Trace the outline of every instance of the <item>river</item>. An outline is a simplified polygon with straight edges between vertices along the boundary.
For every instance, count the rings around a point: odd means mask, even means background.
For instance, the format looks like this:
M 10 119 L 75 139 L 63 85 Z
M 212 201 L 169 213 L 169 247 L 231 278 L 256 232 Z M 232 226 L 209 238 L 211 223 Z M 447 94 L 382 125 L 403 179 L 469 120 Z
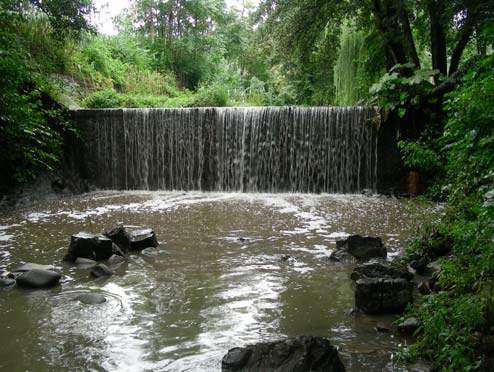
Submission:
M 405 347 L 409 340 L 374 330 L 378 323 L 390 324 L 397 317 L 352 315 L 353 293 L 350 279 L 351 265 L 334 262 L 328 259 L 336 241 L 350 234 L 381 236 L 391 257 L 400 254 L 407 241 L 416 234 L 418 226 L 438 215 L 439 206 L 381 196 L 343 195 L 174 192 L 129 192 L 103 191 L 39 203 L 29 207 L 9 209 L 0 211 L 0 270 L 7 271 L 24 262 L 57 265 L 63 276 L 61 285 L 51 290 L 25 290 L 17 288 L 0 290 L 0 371 L 220 371 L 221 359 L 229 348 L 286 336 L 311 335 L 328 337 L 338 349 L 348 372 L 399 371 L 392 354 Z M 62 261 L 72 235 L 80 231 L 101 232 L 111 228 L 115 222 L 123 222 L 128 230 L 150 227 L 154 229 L 161 246 L 158 255 L 131 254 L 110 279 L 91 280 L 88 270 Z M 85 305 L 74 299 L 86 291 L 104 294 L 108 301 L 99 305 Z

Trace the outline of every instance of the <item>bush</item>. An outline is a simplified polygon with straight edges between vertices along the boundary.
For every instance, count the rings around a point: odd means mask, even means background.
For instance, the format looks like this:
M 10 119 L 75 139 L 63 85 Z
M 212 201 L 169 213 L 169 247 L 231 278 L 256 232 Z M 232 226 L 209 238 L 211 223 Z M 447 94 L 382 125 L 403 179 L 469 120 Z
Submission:
M 422 320 L 421 333 L 417 343 L 410 348 L 411 356 L 424 356 L 432 360 L 434 367 L 443 371 L 488 371 L 489 363 L 484 342 L 494 336 L 494 162 L 494 55 L 478 62 L 464 77 L 461 87 L 449 94 L 446 107 L 449 118 L 440 142 L 444 144 L 444 152 L 447 157 L 445 187 L 449 203 L 446 215 L 441 223 L 435 230 L 446 233 L 452 244 L 452 254 L 440 261 L 442 267 L 438 284 L 440 291 L 425 297 L 422 302 L 410 310 L 410 314 Z M 434 158 L 427 155 L 410 160 L 425 164 L 435 164 Z M 420 244 L 416 243 L 411 247 L 416 249 Z
M 66 113 L 56 102 L 55 95 L 51 86 L 42 74 L 38 72 L 40 68 L 30 57 L 19 43 L 17 33 L 17 19 L 11 15 L 0 12 L 0 23 L 4 26 L 0 35 L 0 172 L 1 176 L 0 192 L 5 192 L 19 184 L 30 181 L 43 171 L 53 171 L 61 158 L 63 141 L 63 132 L 71 129 Z
M 213 84 L 208 86 L 201 86 L 191 100 L 188 105 L 188 107 L 221 107 L 228 106 L 228 95 L 227 91 L 225 87 L 219 84 Z

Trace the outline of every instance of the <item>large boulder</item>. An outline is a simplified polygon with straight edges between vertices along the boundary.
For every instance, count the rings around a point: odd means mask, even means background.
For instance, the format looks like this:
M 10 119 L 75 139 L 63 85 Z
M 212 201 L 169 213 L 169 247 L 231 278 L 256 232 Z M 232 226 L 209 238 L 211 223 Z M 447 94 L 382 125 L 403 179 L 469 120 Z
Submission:
M 381 259 L 374 259 L 357 265 L 351 275 L 351 279 L 355 281 L 364 277 L 375 278 L 401 278 L 409 280 L 413 280 L 413 275 L 403 266 L 399 264 Z
M 373 259 L 373 260 L 357 265 L 351 275 L 351 278 L 356 281 L 355 290 L 355 303 L 356 307 L 368 314 L 399 313 L 403 311 L 409 303 L 413 302 L 412 291 L 413 285 L 411 281 L 413 275 L 408 272 L 406 268 L 398 264 L 380 259 Z
M 128 253 L 131 249 L 131 243 L 130 236 L 127 232 L 125 228 L 121 223 L 112 229 L 104 233 L 104 235 L 111 239 L 113 243 L 117 245 L 123 253 Z
M 131 249 L 133 251 L 141 251 L 146 248 L 153 247 L 158 247 L 159 244 L 156 238 L 155 232 L 151 229 L 146 229 L 142 230 L 133 231 L 128 234 L 130 235 Z
M 336 249 L 333 253 L 330 258 L 337 261 L 341 261 L 350 256 L 355 258 L 360 261 L 365 261 L 374 258 L 386 258 L 387 252 L 382 241 L 379 237 L 363 237 L 359 235 L 352 235 L 347 238 L 336 242 Z
M 64 258 L 64 260 L 74 262 L 78 257 L 94 260 L 102 260 L 107 259 L 113 255 L 113 244 L 111 239 L 101 234 L 94 234 L 83 232 L 81 232 L 72 236 L 67 255 Z
M 300 336 L 273 342 L 260 343 L 240 348 L 234 348 L 229 350 L 222 360 L 222 372 L 259 372 L 263 371 L 276 372 L 344 372 L 345 368 L 340 359 L 336 348 L 331 345 L 329 340 L 320 337 Z
M 59 273 L 49 270 L 33 269 L 29 271 L 25 271 L 16 278 L 16 282 L 19 287 L 34 288 L 48 288 L 57 285 L 61 279 L 61 275 Z
M 413 301 L 412 294 L 412 284 L 409 280 L 401 278 L 365 278 L 357 279 L 355 289 L 355 304 L 357 308 L 368 314 L 400 313 L 404 311 L 407 305 Z

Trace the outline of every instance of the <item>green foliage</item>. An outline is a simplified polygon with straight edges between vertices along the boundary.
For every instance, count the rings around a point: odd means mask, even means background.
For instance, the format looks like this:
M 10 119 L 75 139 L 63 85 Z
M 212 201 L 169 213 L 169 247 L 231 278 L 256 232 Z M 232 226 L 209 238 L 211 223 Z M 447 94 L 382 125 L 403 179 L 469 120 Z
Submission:
M 20 19 L 14 14 L 0 11 L 0 23 L 4 26 L 0 35 L 0 171 L 3 176 L 0 185 L 0 192 L 4 192 L 17 185 L 31 180 L 41 172 L 54 170 L 62 155 L 63 133 L 71 128 L 64 112 L 56 103 L 51 85 L 39 71 L 39 67 L 23 49 L 23 42 L 16 33 Z
M 422 172 L 431 174 L 441 169 L 442 165 L 441 160 L 437 152 L 428 147 L 427 143 L 416 141 L 400 141 L 398 144 L 400 150 L 403 155 L 404 164 L 410 169 L 422 171 Z
M 207 86 L 201 86 L 188 105 L 190 107 L 220 107 L 227 106 L 228 100 L 228 95 L 225 87 L 219 84 L 215 84 Z
M 452 254 L 442 259 L 438 285 L 440 291 L 425 297 L 411 312 L 422 320 L 422 326 L 418 342 L 410 348 L 411 356 L 424 356 L 432 360 L 434 367 L 444 371 L 487 371 L 486 355 L 481 352 L 483 338 L 492 335 L 494 322 L 494 217 L 494 151 L 494 135 L 494 55 L 481 60 L 469 70 L 463 79 L 461 87 L 448 95 L 447 107 L 448 119 L 443 136 L 440 140 L 447 160 L 446 175 L 439 184 L 447 194 L 449 204 L 446 215 L 440 224 L 432 230 L 446 233 L 452 242 Z M 412 245 L 411 255 L 417 254 L 417 247 L 424 246 L 423 242 Z M 430 163 L 427 156 L 419 162 Z
M 342 34 L 340 38 L 340 48 L 334 68 L 335 102 L 339 105 L 354 105 L 365 95 L 369 88 L 362 79 L 364 75 L 361 70 L 363 69 L 362 63 L 364 59 L 363 57 L 366 49 L 364 46 L 364 34 L 360 31 L 356 31 L 353 27 L 344 26 L 342 30 Z
M 382 76 L 378 83 L 374 84 L 370 89 L 372 96 L 370 100 L 370 104 L 376 104 L 387 110 L 396 111 L 400 117 L 404 117 L 408 110 L 413 107 L 418 108 L 426 103 L 424 100 L 430 97 L 433 88 L 432 77 L 439 72 L 435 70 L 414 69 L 414 65 L 410 64 L 404 65 L 396 65 L 387 73 Z
M 175 97 L 144 95 L 139 95 L 119 93 L 112 89 L 89 93 L 82 103 L 84 107 L 91 108 L 142 108 L 165 107 L 186 107 L 191 106 L 191 98 L 189 93 L 185 93 L 179 96 Z
M 107 37 L 85 34 L 78 44 L 75 52 L 71 56 L 66 70 L 87 90 L 105 90 L 113 88 L 121 92 L 136 95 L 150 95 L 177 96 L 179 91 L 176 85 L 175 79 L 171 73 L 161 73 L 153 70 L 153 60 L 147 50 L 140 46 L 135 38 L 128 36 Z

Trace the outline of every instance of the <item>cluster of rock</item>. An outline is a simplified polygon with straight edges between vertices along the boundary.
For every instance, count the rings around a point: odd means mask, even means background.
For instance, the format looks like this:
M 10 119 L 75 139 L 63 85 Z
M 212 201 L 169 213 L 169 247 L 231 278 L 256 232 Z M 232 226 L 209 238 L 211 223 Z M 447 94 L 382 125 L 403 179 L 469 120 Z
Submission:
M 72 235 L 68 251 L 63 261 L 71 262 L 83 267 L 90 269 L 90 275 L 95 278 L 106 277 L 113 275 L 112 268 L 125 261 L 128 253 L 139 251 L 148 251 L 149 256 L 156 251 L 159 244 L 152 229 L 147 229 L 128 232 L 121 224 L 102 234 L 94 234 L 82 232 Z M 61 275 L 55 267 L 50 265 L 41 265 L 33 263 L 26 263 L 3 275 L 0 275 L 0 287 L 11 287 L 15 286 L 34 289 L 48 288 L 58 285 L 61 279 Z M 100 297 L 89 294 L 82 294 L 80 301 L 86 303 L 100 303 L 105 301 Z M 107 264 L 99 262 L 105 260 Z
M 57 285 L 61 278 L 61 274 L 57 272 L 55 267 L 50 265 L 42 265 L 31 263 L 26 263 L 12 270 L 7 276 L 0 279 L 0 287 L 12 287 L 16 285 L 20 287 L 33 289 L 44 288 L 48 288 Z
M 156 250 L 159 244 L 153 229 L 146 229 L 127 232 L 123 225 L 117 225 L 116 227 L 102 234 L 94 234 L 82 232 L 72 235 L 68 251 L 63 260 L 81 265 L 87 265 L 91 266 L 90 274 L 94 277 L 99 278 L 113 275 L 113 270 L 109 267 L 116 266 L 125 261 L 125 256 L 130 252 Z M 96 261 L 107 260 L 108 265 Z

